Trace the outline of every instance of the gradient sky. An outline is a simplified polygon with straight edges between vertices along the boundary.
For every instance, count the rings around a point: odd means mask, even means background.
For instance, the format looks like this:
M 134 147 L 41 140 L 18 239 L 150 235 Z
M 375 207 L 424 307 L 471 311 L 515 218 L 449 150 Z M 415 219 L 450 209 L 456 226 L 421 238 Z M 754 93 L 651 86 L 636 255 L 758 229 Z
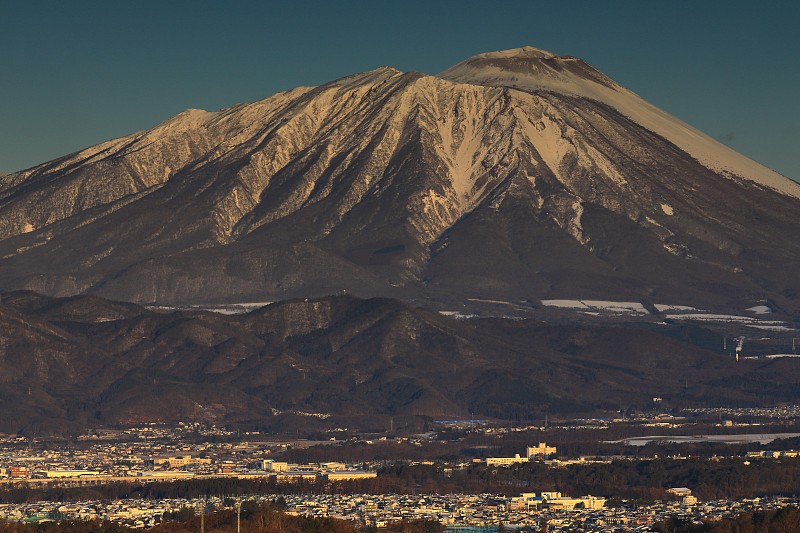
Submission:
M 764 2 L 730 0 L 652 1 L 633 0 L 477 1 L 417 0 L 236 2 L 174 1 L 70 1 L 0 0 L 0 171 L 19 170 L 111 138 L 148 128 L 188 107 L 215 110 L 300 85 L 314 85 L 386 64 L 402 70 L 436 73 L 476 53 L 530 45 L 559 54 L 579 56 L 641 96 L 737 150 L 791 178 L 800 180 L 800 3 L 793 0 Z

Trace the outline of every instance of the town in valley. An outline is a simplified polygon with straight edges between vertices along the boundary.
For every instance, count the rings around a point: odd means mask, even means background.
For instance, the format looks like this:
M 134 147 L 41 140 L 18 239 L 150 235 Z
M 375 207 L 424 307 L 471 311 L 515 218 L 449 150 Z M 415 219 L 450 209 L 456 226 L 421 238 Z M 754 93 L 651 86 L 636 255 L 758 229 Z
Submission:
M 730 519 L 742 513 L 772 511 L 800 504 L 790 485 L 760 494 L 735 489 L 729 494 L 708 492 L 707 480 L 687 476 L 680 463 L 728 476 L 731 469 L 745 468 L 754 473 L 779 466 L 800 471 L 800 427 L 796 423 L 800 407 L 784 406 L 759 409 L 694 409 L 678 414 L 650 412 L 605 419 L 549 420 L 547 426 L 487 420 L 433 420 L 425 433 L 364 434 L 340 428 L 336 431 L 293 438 L 194 423 L 140 425 L 136 427 L 94 430 L 70 437 L 50 438 L 5 435 L 0 443 L 0 520 L 30 524 L 77 520 L 148 529 L 181 517 L 198 517 L 250 505 L 280 503 L 280 511 L 288 515 L 345 520 L 366 528 L 383 528 L 405 521 L 424 521 L 452 531 L 649 531 L 668 520 L 699 523 Z M 646 470 L 660 464 L 661 476 L 642 482 L 642 476 L 631 477 L 620 486 L 584 479 L 571 484 L 563 480 L 593 472 L 592 476 L 612 475 L 619 469 Z M 580 486 L 591 487 L 592 493 L 580 493 Z M 679 478 L 690 486 L 674 484 Z

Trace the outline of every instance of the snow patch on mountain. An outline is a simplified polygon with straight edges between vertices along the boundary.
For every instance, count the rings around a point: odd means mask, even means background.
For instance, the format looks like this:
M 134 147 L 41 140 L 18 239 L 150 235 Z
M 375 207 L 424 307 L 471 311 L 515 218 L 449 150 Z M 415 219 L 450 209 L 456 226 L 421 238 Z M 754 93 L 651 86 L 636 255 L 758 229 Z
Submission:
M 697 311 L 701 311 L 695 307 L 682 305 L 666 304 L 654 304 L 654 306 L 659 312 L 672 311 L 686 312 Z
M 626 302 L 593 300 L 576 300 L 554 299 L 541 300 L 543 306 L 566 309 L 581 310 L 589 310 L 622 314 L 638 314 L 645 315 L 649 314 L 646 308 L 640 302 Z

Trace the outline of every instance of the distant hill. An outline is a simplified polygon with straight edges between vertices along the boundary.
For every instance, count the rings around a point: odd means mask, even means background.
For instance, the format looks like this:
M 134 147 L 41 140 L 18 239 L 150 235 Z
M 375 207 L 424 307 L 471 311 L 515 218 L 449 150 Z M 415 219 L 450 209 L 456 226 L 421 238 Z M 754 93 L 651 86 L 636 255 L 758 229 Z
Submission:
M 224 315 L 201 311 L 153 312 L 141 307 L 85 296 L 55 299 L 28 292 L 3 293 L 0 314 L 0 431 L 73 431 L 89 427 L 157 421 L 194 420 L 217 423 L 245 423 L 266 429 L 300 431 L 342 425 L 353 428 L 386 429 L 392 416 L 396 427 L 413 423 L 419 427 L 432 418 L 462 417 L 532 418 L 557 413 L 609 412 L 632 406 L 649 406 L 654 396 L 664 397 L 665 405 L 759 404 L 796 398 L 800 366 L 789 360 L 733 362 L 729 357 L 691 344 L 676 326 L 551 325 L 531 320 L 482 319 L 457 320 L 391 299 L 359 299 L 348 296 L 278 302 L 243 315 Z

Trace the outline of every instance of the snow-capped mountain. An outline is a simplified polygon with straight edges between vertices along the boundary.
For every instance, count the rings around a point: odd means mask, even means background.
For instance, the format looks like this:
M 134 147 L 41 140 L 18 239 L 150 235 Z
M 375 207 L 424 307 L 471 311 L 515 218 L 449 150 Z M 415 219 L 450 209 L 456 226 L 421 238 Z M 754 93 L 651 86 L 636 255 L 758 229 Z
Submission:
M 477 55 L 441 73 L 441 77 L 455 81 L 491 86 L 506 86 L 533 93 L 545 91 L 576 96 L 601 102 L 610 106 L 638 124 L 660 135 L 694 157 L 706 166 L 731 177 L 742 177 L 796 197 L 800 197 L 800 185 L 769 169 L 751 160 L 659 109 L 613 81 L 580 59 L 573 57 L 558 57 L 551 53 L 531 47 L 522 48 Z
M 55 295 L 89 292 L 116 299 L 170 304 L 261 301 L 349 290 L 361 295 L 390 295 L 460 303 L 470 298 L 534 301 L 549 297 L 650 299 L 709 306 L 767 298 L 788 310 L 799 310 L 800 186 L 720 144 L 641 99 L 581 60 L 527 47 L 475 56 L 435 76 L 380 68 L 315 87 L 303 87 L 216 112 L 188 110 L 147 131 L 113 140 L 22 172 L 0 177 L 0 280 L 5 288 L 28 288 Z

